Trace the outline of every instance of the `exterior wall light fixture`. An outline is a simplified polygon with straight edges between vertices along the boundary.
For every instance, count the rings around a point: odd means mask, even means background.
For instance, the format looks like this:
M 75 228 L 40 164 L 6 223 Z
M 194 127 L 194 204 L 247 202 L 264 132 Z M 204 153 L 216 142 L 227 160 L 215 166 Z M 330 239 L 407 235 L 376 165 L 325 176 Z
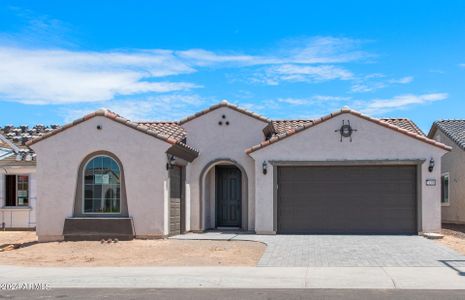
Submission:
M 173 169 L 173 168 L 175 165 L 176 159 L 174 155 L 168 155 L 166 166 L 167 171 L 168 170 Z
M 429 162 L 429 166 L 428 168 L 429 172 L 432 172 L 434 168 L 435 164 L 435 162 L 433 158 L 431 158 Z
M 263 161 L 262 166 L 262 171 L 265 176 L 267 174 L 267 170 L 268 164 L 266 161 Z

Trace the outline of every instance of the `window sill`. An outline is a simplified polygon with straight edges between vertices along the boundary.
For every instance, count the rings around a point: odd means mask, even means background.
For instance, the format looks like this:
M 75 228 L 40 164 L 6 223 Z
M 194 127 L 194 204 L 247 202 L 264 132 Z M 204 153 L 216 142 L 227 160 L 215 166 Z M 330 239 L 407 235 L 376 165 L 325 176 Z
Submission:
M 446 207 L 450 206 L 450 203 L 441 203 L 441 207 Z
M 4 206 L 0 208 L 0 210 L 32 210 L 32 207 L 28 206 Z

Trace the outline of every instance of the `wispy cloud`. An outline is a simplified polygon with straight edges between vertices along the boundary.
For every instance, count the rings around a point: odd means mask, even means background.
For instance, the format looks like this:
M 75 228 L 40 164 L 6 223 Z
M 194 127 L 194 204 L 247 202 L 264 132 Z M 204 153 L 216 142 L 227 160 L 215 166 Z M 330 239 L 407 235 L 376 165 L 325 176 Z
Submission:
M 219 51 L 215 52 L 203 49 L 177 50 L 162 49 L 140 50 L 86 51 L 63 49 L 32 48 L 27 46 L 9 45 L 0 39 L 0 73 L 9 75 L 0 77 L 0 96 L 4 99 L 29 104 L 59 104 L 110 101 L 122 96 L 135 96 L 143 94 L 153 94 L 190 90 L 201 86 L 193 82 L 173 80 L 173 76 L 189 74 L 198 72 L 203 68 L 238 68 L 245 67 L 254 69 L 254 81 L 270 85 L 276 85 L 283 81 L 292 82 L 317 82 L 333 80 L 348 80 L 354 77 L 353 73 L 338 64 L 364 59 L 371 56 L 358 49 L 360 41 L 345 38 L 318 37 L 291 42 L 288 48 L 283 48 L 261 55 L 253 55 L 241 53 Z
M 201 106 L 209 102 L 209 100 L 202 98 L 198 95 L 194 94 L 167 94 L 138 99 L 128 99 L 117 101 L 107 101 L 103 107 L 115 112 L 133 121 L 156 120 L 164 120 L 168 121 L 180 119 L 199 110 Z M 78 107 L 62 109 L 61 112 L 66 122 L 70 122 L 102 107 L 97 104 L 89 104 Z
M 311 105 L 318 104 L 322 104 L 326 105 L 329 103 L 336 103 L 350 100 L 351 98 L 352 97 L 339 96 L 317 95 L 314 96 L 306 98 L 278 98 L 276 101 L 278 102 L 296 106 Z
M 16 6 L 9 6 L 8 9 L 11 14 L 15 16 L 18 23 L 22 25 L 20 30 L 16 32 L 0 32 L 0 44 L 15 44 L 17 45 L 25 43 L 35 47 L 39 46 L 52 45 L 66 47 L 75 46 L 72 36 L 73 29 L 71 25 L 56 18 L 54 18 L 44 14 L 38 14 L 31 10 Z
M 400 78 L 396 79 L 392 79 L 388 80 L 388 83 L 395 84 L 406 84 L 410 83 L 414 80 L 413 76 L 407 76 Z
M 165 51 L 101 52 L 81 52 L 61 50 L 31 50 L 2 47 L 0 51 L 0 73 L 9 75 L 0 77 L 0 94 L 4 99 L 30 104 L 55 104 L 104 101 L 113 99 L 119 95 L 134 95 L 146 93 L 160 93 L 192 89 L 199 86 L 188 82 L 174 82 L 163 80 L 154 81 L 159 77 L 195 72 L 192 68 L 176 59 L 171 52 Z
M 354 75 L 349 71 L 343 68 L 330 65 L 306 65 L 284 64 L 282 65 L 274 66 L 266 68 L 264 72 L 256 75 L 254 79 L 256 81 L 265 83 L 269 85 L 277 85 L 281 82 L 285 81 L 290 82 L 315 82 L 333 80 L 337 79 L 340 80 L 350 80 Z
M 294 97 L 276 98 L 263 100 L 252 103 L 241 103 L 241 106 L 269 117 L 277 119 L 313 119 L 319 117 L 332 111 L 334 111 L 348 104 L 352 101 L 352 98 L 347 96 L 327 95 L 314 95 L 307 97 Z M 285 107 L 289 107 L 286 109 L 282 109 Z
M 420 105 L 434 102 L 444 100 L 448 98 L 448 93 L 430 93 L 428 94 L 423 94 L 419 95 L 411 94 L 400 95 L 389 99 L 376 99 L 359 105 L 359 109 L 363 112 L 369 114 L 376 115 L 396 110 L 401 110 L 416 105 Z
M 356 93 L 361 93 L 372 92 L 381 89 L 386 88 L 393 85 L 400 84 L 406 84 L 410 83 L 414 80 L 414 76 L 407 76 L 399 78 L 387 78 L 384 74 L 377 73 L 373 74 L 370 74 L 366 76 L 359 78 L 355 78 L 351 88 L 351 92 Z

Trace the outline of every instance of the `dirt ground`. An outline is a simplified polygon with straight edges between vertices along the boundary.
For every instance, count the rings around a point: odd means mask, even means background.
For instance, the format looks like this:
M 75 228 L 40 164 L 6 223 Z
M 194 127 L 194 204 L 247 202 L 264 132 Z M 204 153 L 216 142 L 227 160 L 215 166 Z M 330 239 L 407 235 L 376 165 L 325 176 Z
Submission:
M 7 264 L 29 266 L 256 266 L 266 247 L 263 243 L 240 241 L 199 241 L 177 240 L 144 240 L 122 241 L 115 243 L 102 243 L 98 241 L 62 242 L 38 243 L 34 232 L 8 231 L 0 233 L 0 265 Z
M 465 255 L 465 225 L 460 225 L 444 224 L 441 232 L 444 236 L 444 238 L 437 241 L 455 250 L 460 253 Z

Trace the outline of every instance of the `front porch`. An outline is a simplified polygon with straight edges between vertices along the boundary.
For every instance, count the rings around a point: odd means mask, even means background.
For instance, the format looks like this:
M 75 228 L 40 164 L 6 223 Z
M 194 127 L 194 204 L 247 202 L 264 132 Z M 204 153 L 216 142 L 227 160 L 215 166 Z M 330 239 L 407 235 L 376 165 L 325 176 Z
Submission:
M 213 230 L 230 231 L 238 231 L 243 232 L 248 230 L 249 226 L 248 206 L 249 202 L 248 189 L 248 179 L 244 168 L 237 163 L 231 160 L 219 160 L 213 162 L 206 166 L 200 177 L 201 179 L 201 200 L 200 217 L 202 221 L 202 227 L 200 231 L 209 231 Z

